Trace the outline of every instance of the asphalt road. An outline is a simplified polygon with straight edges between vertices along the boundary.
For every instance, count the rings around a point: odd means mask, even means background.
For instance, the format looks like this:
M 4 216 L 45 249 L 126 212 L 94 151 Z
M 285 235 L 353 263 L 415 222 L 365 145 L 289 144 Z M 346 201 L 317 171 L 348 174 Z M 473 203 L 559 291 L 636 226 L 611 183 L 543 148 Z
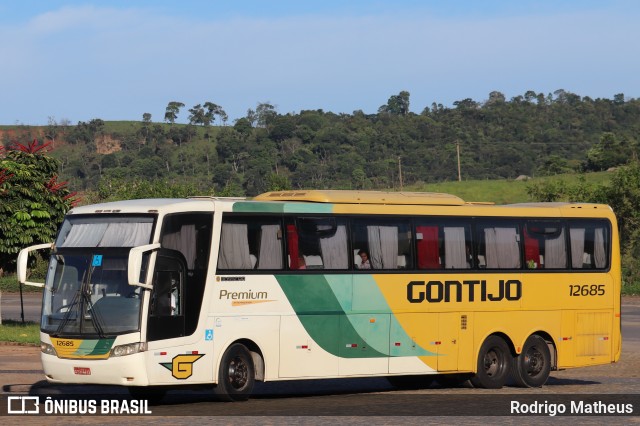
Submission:
M 547 384 L 539 389 L 524 389 L 507 386 L 499 390 L 474 389 L 465 384 L 460 387 L 442 387 L 436 384 L 421 389 L 401 390 L 392 387 L 384 378 L 273 382 L 256 385 L 254 398 L 244 403 L 224 403 L 217 401 L 209 389 L 170 391 L 161 404 L 150 407 L 155 424 L 192 423 L 183 416 L 199 416 L 192 419 L 250 424 L 264 423 L 270 419 L 284 419 L 288 423 L 305 423 L 329 416 L 338 423 L 377 424 L 390 422 L 389 416 L 401 417 L 403 423 L 424 423 L 424 416 L 429 416 L 430 423 L 452 423 L 451 415 L 465 416 L 463 423 L 489 423 L 492 418 L 483 419 L 477 415 L 509 415 L 513 401 L 523 404 L 559 405 L 608 403 L 631 404 L 636 417 L 640 411 L 640 298 L 624 298 L 622 311 L 623 352 L 620 363 L 553 372 Z M 0 381 L 4 395 L 62 396 L 66 398 L 75 396 L 97 399 L 128 399 L 128 393 L 123 388 L 101 386 L 53 385 L 43 380 L 38 348 L 28 347 L 0 346 Z M 608 418 L 607 423 L 627 424 L 631 421 L 640 423 L 640 417 Z M 581 417 L 580 424 L 601 424 L 602 417 Z M 105 417 L 82 417 L 82 423 L 105 422 Z M 524 419 L 517 417 L 503 417 L 504 422 L 521 424 Z M 551 421 L 552 417 L 536 417 L 536 423 Z M 152 420 L 143 416 L 130 419 Z
M 2 293 L 0 296 L 0 313 L 2 320 L 21 320 L 21 308 L 20 293 Z M 42 292 L 38 292 L 36 293 L 23 293 L 22 304 L 24 308 L 24 321 L 39 322 L 40 318 L 42 298 Z

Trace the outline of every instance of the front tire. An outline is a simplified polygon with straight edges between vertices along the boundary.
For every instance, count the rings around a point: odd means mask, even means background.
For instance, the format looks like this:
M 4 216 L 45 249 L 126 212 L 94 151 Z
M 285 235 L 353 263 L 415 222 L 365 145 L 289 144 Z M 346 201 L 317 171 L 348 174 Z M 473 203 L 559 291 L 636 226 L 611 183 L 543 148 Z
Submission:
M 218 378 L 218 383 L 213 392 L 223 401 L 244 401 L 248 399 L 252 393 L 255 381 L 255 368 L 251 354 L 245 346 L 236 342 L 227 349 L 222 358 L 219 369 Z
M 477 372 L 475 376 L 470 379 L 474 387 L 490 389 L 499 389 L 503 387 L 509 375 L 510 367 L 512 356 L 508 346 L 504 340 L 497 336 L 489 336 L 482 345 L 479 352 L 477 364 Z
M 511 375 L 517 387 L 540 387 L 545 384 L 549 376 L 551 368 L 551 358 L 549 348 L 546 341 L 540 336 L 533 334 L 525 342 L 523 349 L 520 355 L 513 358 L 511 369 Z

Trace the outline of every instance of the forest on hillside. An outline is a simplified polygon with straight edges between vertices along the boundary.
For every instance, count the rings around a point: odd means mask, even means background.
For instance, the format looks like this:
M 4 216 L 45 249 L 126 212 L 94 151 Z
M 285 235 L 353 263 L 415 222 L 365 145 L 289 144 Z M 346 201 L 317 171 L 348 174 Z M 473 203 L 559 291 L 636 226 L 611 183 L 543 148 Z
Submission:
M 636 158 L 640 133 L 640 101 L 617 94 L 611 99 L 594 99 L 562 90 L 546 95 L 531 91 L 507 100 L 501 92 L 491 92 L 486 101 L 478 102 L 469 98 L 454 102 L 452 108 L 435 103 L 418 113 L 410 112 L 410 94 L 404 91 L 392 96 L 373 115 L 355 111 L 351 114 L 337 114 L 319 109 L 282 114 L 272 105 L 263 103 L 247 111 L 247 115 L 230 123 L 222 107 L 210 102 L 187 109 L 181 102 L 169 102 L 163 122 L 153 122 L 150 114 L 144 113 L 140 122 L 105 122 L 99 118 L 73 125 L 51 119 L 48 126 L 38 128 L 19 126 L 2 126 L 2 144 L 6 146 L 35 138 L 51 142 L 51 155 L 61 161 L 61 176 L 73 190 L 99 190 L 119 181 L 135 179 L 190 186 L 203 195 L 253 195 L 269 190 L 309 188 L 358 189 L 393 189 L 414 184 L 458 180 L 458 151 L 462 179 L 491 179 L 549 175 L 571 171 L 605 170 Z M 189 124 L 176 124 L 178 116 L 187 112 Z

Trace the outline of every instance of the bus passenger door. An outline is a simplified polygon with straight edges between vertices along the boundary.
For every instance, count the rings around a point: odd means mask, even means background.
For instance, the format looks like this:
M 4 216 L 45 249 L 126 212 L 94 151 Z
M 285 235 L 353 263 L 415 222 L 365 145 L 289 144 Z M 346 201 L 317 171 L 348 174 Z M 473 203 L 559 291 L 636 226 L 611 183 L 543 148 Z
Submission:
M 178 346 L 181 342 L 177 339 L 184 336 L 185 321 L 183 300 L 186 275 L 186 265 L 181 254 L 173 250 L 160 249 L 157 253 L 153 274 L 151 298 L 147 323 L 147 335 L 148 349 L 145 353 L 147 357 L 147 371 L 150 382 L 157 384 L 177 383 L 192 376 L 193 370 L 187 371 L 187 364 L 194 366 L 191 359 L 184 356 L 186 348 Z

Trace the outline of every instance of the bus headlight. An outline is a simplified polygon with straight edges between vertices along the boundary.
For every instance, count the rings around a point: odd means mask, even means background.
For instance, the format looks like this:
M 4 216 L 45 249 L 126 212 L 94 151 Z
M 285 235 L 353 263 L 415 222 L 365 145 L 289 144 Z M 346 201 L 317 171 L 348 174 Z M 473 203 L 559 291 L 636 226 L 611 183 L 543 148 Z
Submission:
M 147 347 L 146 343 L 140 342 L 129 344 L 124 345 L 120 345 L 113 348 L 111 352 L 111 356 L 116 357 L 124 356 L 146 351 Z
M 48 355 L 52 355 L 57 356 L 57 354 L 53 346 L 52 345 L 41 341 L 40 348 L 41 348 L 41 352 Z

